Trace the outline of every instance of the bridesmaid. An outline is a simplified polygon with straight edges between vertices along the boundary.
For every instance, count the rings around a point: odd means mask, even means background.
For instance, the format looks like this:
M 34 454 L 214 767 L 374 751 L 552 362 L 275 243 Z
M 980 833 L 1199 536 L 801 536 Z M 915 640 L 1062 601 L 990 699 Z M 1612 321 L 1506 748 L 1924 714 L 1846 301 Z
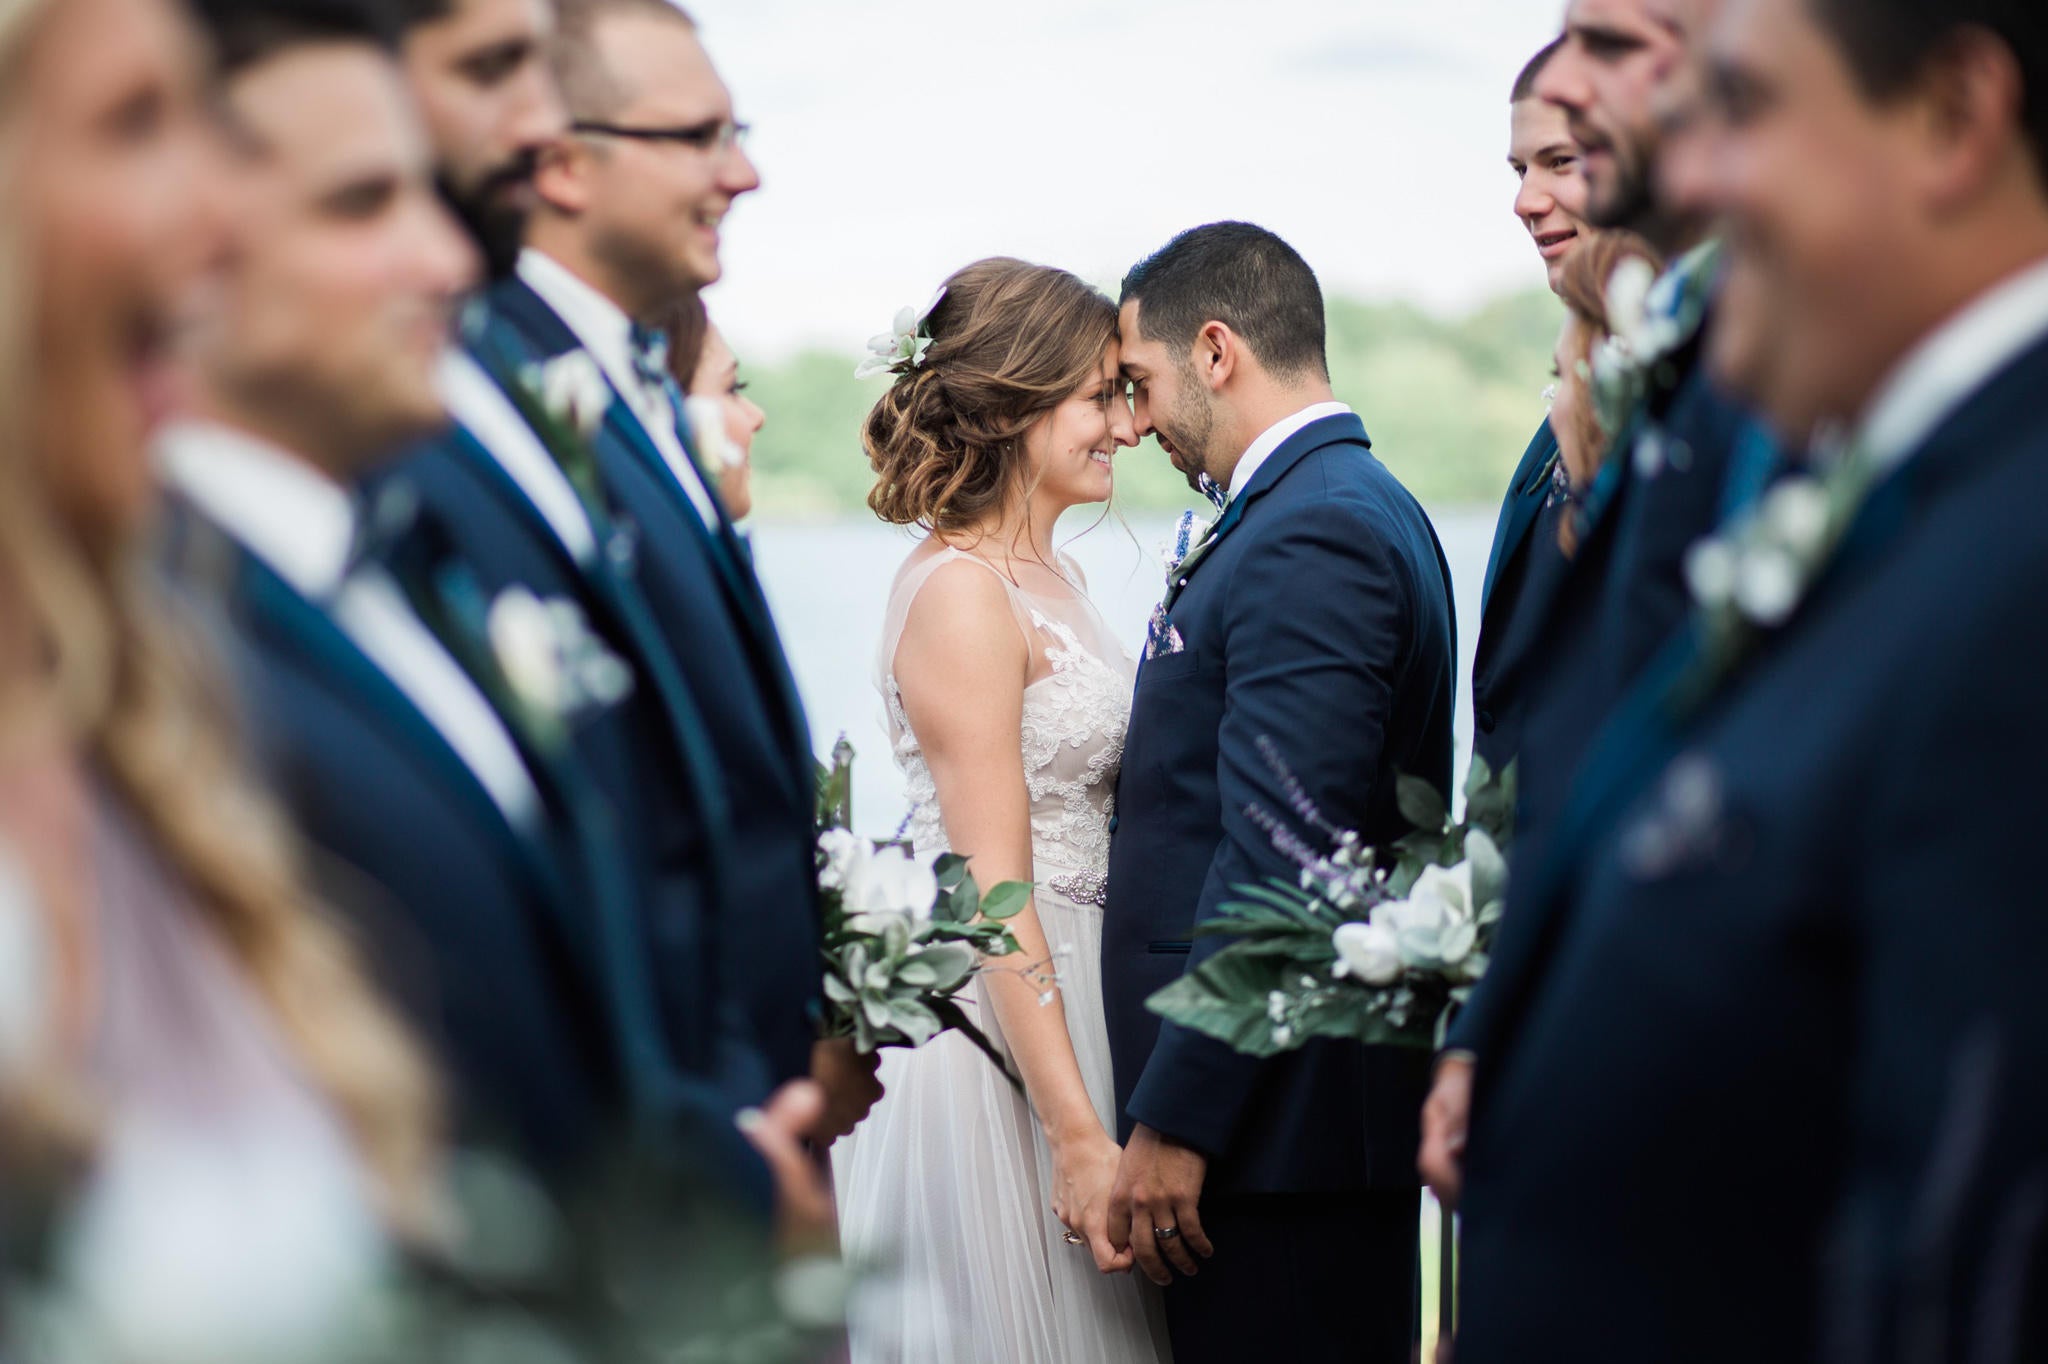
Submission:
M 154 496 L 144 443 L 174 399 L 172 341 L 224 246 L 231 185 L 203 111 L 202 55 L 172 0 L 0 0 L 0 303 L 0 993 L 0 1127 L 14 1151 L 62 1149 L 85 1157 L 74 1209 L 78 1269 L 70 1286 L 110 1358 L 297 1358 L 342 1321 L 375 1274 L 388 1240 L 429 1231 L 435 1148 L 431 1084 L 412 1042 L 371 990 L 345 942 L 303 893 L 284 825 L 244 776 L 213 685 L 143 567 Z

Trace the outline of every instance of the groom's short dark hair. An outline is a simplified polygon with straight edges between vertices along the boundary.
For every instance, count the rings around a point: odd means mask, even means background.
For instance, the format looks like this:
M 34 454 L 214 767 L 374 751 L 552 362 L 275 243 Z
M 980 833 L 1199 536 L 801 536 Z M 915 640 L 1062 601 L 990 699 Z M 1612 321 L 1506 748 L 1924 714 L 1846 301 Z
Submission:
M 1261 364 L 1277 375 L 1328 377 L 1324 301 L 1317 279 L 1305 260 L 1281 238 L 1253 223 L 1222 222 L 1190 229 L 1132 268 L 1122 282 L 1121 303 L 1139 302 L 1142 333 L 1181 353 L 1192 346 L 1201 329 L 1211 321 L 1221 321 L 1242 339 Z
M 212 42 L 218 73 L 226 78 L 298 47 L 330 43 L 360 43 L 394 55 L 399 51 L 402 29 L 397 10 L 386 0 L 191 0 L 191 7 Z

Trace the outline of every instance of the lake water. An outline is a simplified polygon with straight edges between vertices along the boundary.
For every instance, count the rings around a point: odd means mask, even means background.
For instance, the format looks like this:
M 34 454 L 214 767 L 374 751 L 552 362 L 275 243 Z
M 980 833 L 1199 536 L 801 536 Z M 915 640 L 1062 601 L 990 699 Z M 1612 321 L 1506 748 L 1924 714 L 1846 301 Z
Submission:
M 874 675 L 875 658 L 889 587 L 899 565 L 917 541 L 911 533 L 863 518 L 818 524 L 766 523 L 753 528 L 757 563 L 808 711 L 815 744 L 823 752 L 844 732 L 861 756 L 855 767 L 855 821 L 862 832 L 879 837 L 893 833 L 907 811 L 900 777 L 890 757 Z M 1128 530 L 1114 518 L 1088 529 L 1096 514 L 1083 511 L 1062 525 L 1062 545 L 1082 565 L 1099 609 L 1136 655 L 1165 584 L 1157 548 L 1172 528 L 1172 518 L 1133 519 Z M 1481 590 L 1497 514 L 1490 508 L 1431 512 L 1453 574 L 1460 654 L 1457 770 L 1462 772 L 1470 743 L 1469 681 Z

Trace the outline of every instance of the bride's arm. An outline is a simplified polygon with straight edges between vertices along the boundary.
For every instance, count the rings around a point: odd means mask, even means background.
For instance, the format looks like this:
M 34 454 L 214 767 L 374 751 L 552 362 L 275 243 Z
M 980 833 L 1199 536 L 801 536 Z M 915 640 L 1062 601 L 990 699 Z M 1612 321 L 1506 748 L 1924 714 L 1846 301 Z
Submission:
M 963 564 L 940 569 L 915 597 L 892 666 L 904 709 L 932 775 L 949 845 L 969 858 L 972 874 L 983 889 L 1008 880 L 1032 881 L 1030 810 L 1022 759 L 1022 705 L 1031 656 L 999 581 L 979 565 Z M 1098 1120 L 1080 1072 L 1060 1001 L 1040 1005 L 1040 987 L 1006 966 L 1047 961 L 1051 954 L 1033 904 L 1008 922 L 1022 950 L 1020 958 L 998 960 L 987 978 L 988 994 L 1056 1162 L 1054 1209 L 1064 1223 L 1085 1237 L 1104 1271 L 1128 1269 L 1131 1256 L 1111 1248 L 1107 1234 L 1107 1202 L 1120 1150 Z

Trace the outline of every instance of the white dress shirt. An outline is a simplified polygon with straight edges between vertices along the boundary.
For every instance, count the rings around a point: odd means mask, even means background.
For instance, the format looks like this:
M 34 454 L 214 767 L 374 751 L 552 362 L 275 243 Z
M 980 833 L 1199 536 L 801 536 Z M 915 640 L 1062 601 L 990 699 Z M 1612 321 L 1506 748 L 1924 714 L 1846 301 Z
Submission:
M 1350 414 L 1353 410 L 1348 404 L 1332 401 L 1312 405 L 1274 424 L 1253 441 L 1233 470 L 1228 489 L 1229 496 L 1234 499 L 1246 488 L 1262 466 L 1286 441 L 1310 424 L 1327 417 Z
M 1991 288 L 1922 340 L 1895 366 L 1867 407 L 1854 442 L 1881 472 L 1894 468 L 1919 450 L 1938 428 L 1999 372 L 2048 334 L 2048 259 L 2043 259 Z
M 437 386 L 452 416 L 499 462 L 579 565 L 590 561 L 595 551 L 595 534 L 583 503 L 561 467 L 498 384 L 469 356 L 453 349 L 447 353 L 437 375 Z
M 443 737 L 516 827 L 533 827 L 542 804 L 535 782 L 503 721 L 471 679 L 414 612 L 388 574 L 372 567 L 346 574 L 356 516 L 347 491 L 311 465 L 250 435 L 216 425 L 178 424 L 161 433 L 156 449 L 164 479 L 308 600 L 329 611 L 343 631 L 398 688 Z
M 561 317 L 640 420 L 674 477 L 709 528 L 716 529 L 720 523 L 715 504 L 685 447 L 677 426 L 678 415 L 665 392 L 642 380 L 634 364 L 631 318 L 611 300 L 547 255 L 529 248 L 520 253 L 518 276 Z

